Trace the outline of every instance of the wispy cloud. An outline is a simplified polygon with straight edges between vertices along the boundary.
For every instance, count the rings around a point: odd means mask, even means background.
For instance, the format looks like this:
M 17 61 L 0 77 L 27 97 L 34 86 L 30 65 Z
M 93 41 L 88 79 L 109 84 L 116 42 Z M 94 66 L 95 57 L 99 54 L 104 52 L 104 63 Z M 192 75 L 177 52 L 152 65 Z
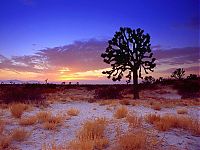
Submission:
M 86 41 L 77 41 L 72 44 L 59 47 L 49 48 L 37 51 L 34 55 L 20 56 L 14 56 L 10 58 L 0 55 L 0 70 L 1 74 L 0 79 L 22 79 L 26 80 L 30 79 L 41 80 L 48 78 L 55 81 L 58 80 L 94 80 L 105 79 L 101 72 L 110 66 L 104 63 L 102 58 L 100 56 L 102 52 L 104 52 L 107 45 L 107 41 L 100 41 L 93 39 Z M 165 75 L 171 73 L 175 68 L 182 67 L 191 72 L 198 73 L 199 53 L 199 47 L 188 47 L 178 48 L 164 49 L 160 46 L 154 46 L 153 49 L 154 53 L 154 57 L 157 58 L 157 66 L 154 75 L 159 76 Z

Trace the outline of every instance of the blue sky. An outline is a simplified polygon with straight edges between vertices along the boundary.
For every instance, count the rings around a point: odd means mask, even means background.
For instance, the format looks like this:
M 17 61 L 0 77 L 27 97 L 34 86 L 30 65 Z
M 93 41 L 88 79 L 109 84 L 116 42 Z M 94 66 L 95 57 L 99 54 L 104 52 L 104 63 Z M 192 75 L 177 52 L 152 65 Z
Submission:
M 78 40 L 87 40 L 92 38 L 108 40 L 120 26 L 127 26 L 133 28 L 141 27 L 152 36 L 152 45 L 160 45 L 165 48 L 191 46 L 198 46 L 198 38 L 199 34 L 197 28 L 199 17 L 199 0 L 127 0 L 70 0 L 1 0 L 0 3 L 0 53 L 8 57 L 16 55 L 26 55 L 35 53 L 38 50 L 48 47 L 54 47 L 68 44 Z
M 95 83 L 99 82 L 104 83 L 112 82 L 102 75 L 102 72 L 110 67 L 104 63 L 100 55 L 105 51 L 108 41 L 120 27 L 131 27 L 132 29 L 141 28 L 151 35 L 151 43 L 154 48 L 157 66 L 154 74 L 149 74 L 155 77 L 169 77 L 171 72 L 177 68 L 184 68 L 187 74 L 194 73 L 199 75 L 199 31 L 200 21 L 199 0 L 0 0 L 0 80 L 16 79 L 23 80 L 40 80 L 44 81 L 47 77 L 51 81 L 82 81 Z

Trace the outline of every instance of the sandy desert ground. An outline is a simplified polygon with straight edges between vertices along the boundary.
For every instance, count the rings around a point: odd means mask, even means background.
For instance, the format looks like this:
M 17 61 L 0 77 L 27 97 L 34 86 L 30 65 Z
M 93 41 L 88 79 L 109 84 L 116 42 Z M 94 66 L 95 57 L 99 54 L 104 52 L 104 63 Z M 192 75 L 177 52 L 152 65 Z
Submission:
M 81 150 L 104 149 L 108 150 L 117 149 L 121 150 L 144 149 L 183 149 L 196 150 L 200 149 L 200 99 L 181 99 L 177 91 L 169 87 L 148 91 L 149 90 L 141 91 L 141 100 L 132 100 L 132 95 L 128 94 L 121 99 L 99 100 L 95 100 L 91 101 L 93 95 L 93 91 L 82 87 L 54 93 L 48 95 L 45 105 L 16 103 L 14 104 L 1 104 L 0 111 L 0 149 L 38 150 L 43 149 L 49 150 L 54 149 Z

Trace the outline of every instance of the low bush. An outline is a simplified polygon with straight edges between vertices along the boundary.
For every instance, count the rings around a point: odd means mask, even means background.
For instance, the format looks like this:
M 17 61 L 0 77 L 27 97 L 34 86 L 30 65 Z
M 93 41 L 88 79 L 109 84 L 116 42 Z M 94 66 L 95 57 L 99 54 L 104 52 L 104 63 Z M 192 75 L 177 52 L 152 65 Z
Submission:
M 12 139 L 16 141 L 22 141 L 29 137 L 30 136 L 30 132 L 25 130 L 22 128 L 18 128 L 14 130 L 12 134 Z
M 128 112 L 128 111 L 127 107 L 123 106 L 119 107 L 116 111 L 114 115 L 114 117 L 118 119 L 125 118 L 127 116 Z
M 27 104 L 19 103 L 14 103 L 16 104 L 12 104 L 10 108 L 10 111 L 12 115 L 16 118 L 20 118 L 24 111 L 28 109 L 28 105 Z
M 81 112 L 79 110 L 74 108 L 69 108 L 71 109 L 67 110 L 67 114 L 70 116 L 76 116 Z
M 115 87 L 117 86 L 111 85 L 113 86 L 109 86 L 104 88 L 100 88 L 95 90 L 95 94 L 94 98 L 99 99 L 118 99 L 122 97 L 121 90 L 122 89 Z

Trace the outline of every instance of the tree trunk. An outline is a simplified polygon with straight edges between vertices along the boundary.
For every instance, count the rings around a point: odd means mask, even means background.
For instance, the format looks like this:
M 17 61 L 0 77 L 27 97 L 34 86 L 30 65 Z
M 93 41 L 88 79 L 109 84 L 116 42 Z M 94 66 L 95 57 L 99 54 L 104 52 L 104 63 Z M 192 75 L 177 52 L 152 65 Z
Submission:
M 133 71 L 133 93 L 134 99 L 139 99 L 139 95 L 138 82 L 138 72 L 135 68 Z

